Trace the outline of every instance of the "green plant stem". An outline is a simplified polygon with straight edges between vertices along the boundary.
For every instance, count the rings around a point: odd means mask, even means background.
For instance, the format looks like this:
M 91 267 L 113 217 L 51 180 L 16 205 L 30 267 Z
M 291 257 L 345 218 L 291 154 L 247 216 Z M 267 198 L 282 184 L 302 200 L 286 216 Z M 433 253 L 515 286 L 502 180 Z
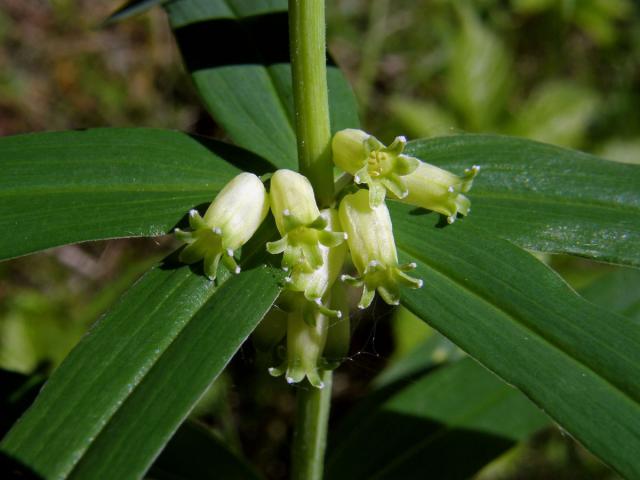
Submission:
M 297 398 L 296 422 L 293 441 L 292 460 L 292 472 L 291 479 L 296 480 L 321 480 L 323 475 L 324 457 L 329 416 L 332 384 L 332 371 L 326 371 L 321 375 L 324 383 L 324 388 L 318 389 L 307 384 L 299 388 Z
M 290 49 L 296 126 L 300 172 L 310 180 L 320 207 L 330 206 L 334 199 L 333 163 L 331 157 L 331 138 L 326 67 L 325 14 L 324 0 L 289 0 Z M 332 384 L 332 373 L 327 371 L 322 374 L 324 389 L 317 389 L 308 384 L 298 389 L 296 421 L 292 454 L 292 480 L 322 480 Z
M 334 194 L 333 169 L 330 146 L 331 138 L 328 99 L 325 32 L 325 6 L 323 0 L 289 0 L 290 54 L 291 58 L 296 127 L 300 172 L 308 178 L 313 186 L 318 203 L 322 208 L 332 204 Z

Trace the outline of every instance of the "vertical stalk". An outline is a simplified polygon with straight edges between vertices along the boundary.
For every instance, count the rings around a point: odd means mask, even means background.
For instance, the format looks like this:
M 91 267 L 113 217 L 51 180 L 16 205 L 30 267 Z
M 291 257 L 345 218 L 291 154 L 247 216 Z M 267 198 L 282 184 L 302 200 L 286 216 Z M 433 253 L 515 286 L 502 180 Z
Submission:
M 297 401 L 296 424 L 293 441 L 292 460 L 292 470 L 291 479 L 296 480 L 322 480 L 324 463 L 324 455 L 328 425 L 332 384 L 332 371 L 325 371 L 321 377 L 325 387 L 320 390 L 309 385 L 301 386 L 298 391 Z
M 319 207 L 327 207 L 333 202 L 334 192 L 333 169 L 330 146 L 331 139 L 326 66 L 325 11 L 324 0 L 289 0 L 289 15 L 290 49 L 297 141 L 300 172 L 311 181 Z M 332 371 L 322 373 L 323 389 L 317 389 L 308 384 L 298 389 L 296 419 L 292 453 L 292 480 L 322 480 L 332 384 Z
M 314 188 L 315 194 L 320 207 L 329 206 L 333 200 L 334 191 L 333 174 L 330 146 L 331 139 L 329 113 L 326 63 L 325 22 L 325 9 L 324 0 L 289 0 L 290 53 L 291 57 L 296 129 L 300 172 L 309 179 Z

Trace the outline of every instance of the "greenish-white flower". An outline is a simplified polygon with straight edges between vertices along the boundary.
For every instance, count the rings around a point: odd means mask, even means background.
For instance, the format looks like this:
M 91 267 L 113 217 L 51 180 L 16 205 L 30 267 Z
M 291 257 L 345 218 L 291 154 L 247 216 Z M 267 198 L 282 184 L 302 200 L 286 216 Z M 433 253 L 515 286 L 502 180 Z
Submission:
M 275 172 L 271 179 L 270 197 L 272 210 L 281 239 L 274 242 L 267 243 L 267 250 L 273 254 L 283 253 L 282 265 L 285 270 L 311 273 L 324 264 L 322 246 L 330 248 L 338 246 L 344 242 L 346 235 L 342 232 L 337 232 L 327 229 L 328 220 L 321 215 L 316 203 L 312 186 L 306 177 L 294 171 L 283 169 Z
M 396 198 L 405 198 L 409 193 L 405 180 L 406 176 L 415 170 L 419 163 L 418 159 L 406 155 L 402 153 L 406 144 L 406 137 L 399 136 L 387 147 L 375 137 L 361 130 L 353 129 L 346 129 L 336 133 L 332 140 L 333 159 L 335 164 L 345 171 L 353 175 L 356 184 L 367 184 L 369 191 L 369 202 L 372 207 L 376 207 L 384 201 L 387 191 L 391 192 Z
M 196 209 L 189 211 L 189 223 L 192 231 L 175 230 L 176 237 L 188 244 L 179 255 L 180 261 L 190 264 L 204 259 L 204 272 L 210 279 L 215 279 L 220 260 L 231 272 L 240 273 L 240 268 L 234 258 L 234 252 L 250 239 L 265 218 L 269 210 L 269 199 L 263 184 L 256 175 L 249 173 L 241 173 L 231 180 L 218 194 L 207 210 L 203 218 Z
M 363 287 L 363 292 L 359 304 L 359 308 L 365 308 L 370 305 L 377 291 L 386 303 L 394 305 L 398 304 L 400 299 L 400 287 L 420 288 L 423 282 L 404 273 L 416 267 L 414 263 L 399 266 L 396 248 L 389 211 L 384 203 L 374 207 L 370 206 L 367 192 L 362 189 L 357 192 L 346 196 L 342 199 L 339 209 L 340 223 L 348 235 L 348 244 L 354 265 L 359 273 L 359 277 L 342 276 L 343 280 Z
M 446 215 L 448 223 L 452 223 L 456 220 L 457 214 L 467 215 L 470 211 L 471 201 L 463 194 L 469 191 L 473 184 L 473 180 L 480 170 L 480 167 L 475 165 L 465 170 L 461 177 L 433 165 L 420 161 L 419 165 L 415 171 L 404 177 L 409 193 L 403 197 L 392 195 L 393 198 L 405 203 L 414 205 Z
M 320 243 L 319 247 L 323 265 L 310 272 L 303 268 L 294 266 L 290 271 L 290 275 L 285 280 L 285 289 L 295 292 L 302 292 L 307 301 L 312 302 L 323 314 L 331 316 L 340 316 L 340 310 L 333 311 L 325 307 L 323 303 L 327 293 L 338 277 L 343 267 L 347 249 L 346 242 L 330 248 Z M 319 213 L 326 222 L 325 231 L 341 231 L 338 216 L 338 212 L 334 209 L 325 209 Z
M 321 377 L 321 358 L 327 335 L 328 318 L 318 312 L 312 324 L 306 321 L 299 312 L 290 312 L 287 318 L 286 358 L 280 366 L 270 368 L 269 373 L 274 376 L 284 375 L 287 382 L 291 384 L 301 382 L 306 377 L 311 385 L 318 388 L 324 387 Z

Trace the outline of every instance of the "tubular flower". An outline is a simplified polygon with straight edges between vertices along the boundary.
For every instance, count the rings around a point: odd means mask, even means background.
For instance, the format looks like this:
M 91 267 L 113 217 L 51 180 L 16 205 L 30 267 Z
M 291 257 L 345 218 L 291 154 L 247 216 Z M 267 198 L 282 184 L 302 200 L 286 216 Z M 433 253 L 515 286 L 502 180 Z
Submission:
M 286 381 L 291 384 L 300 382 L 306 377 L 311 385 L 318 388 L 323 388 L 324 384 L 321 379 L 321 369 L 319 365 L 326 340 L 328 319 L 320 313 L 316 313 L 316 318 L 313 325 L 308 324 L 298 312 L 293 312 L 288 315 L 287 323 L 286 358 L 280 366 L 270 368 L 269 373 L 274 376 L 279 376 L 285 374 Z
M 363 286 L 363 292 L 358 307 L 364 309 L 370 305 L 377 290 L 385 302 L 392 305 L 398 304 L 400 297 L 400 286 L 406 286 L 412 288 L 420 288 L 423 282 L 404 273 L 416 267 L 414 263 L 399 266 L 389 211 L 384 203 L 374 208 L 370 207 L 367 192 L 361 189 L 358 192 L 345 196 L 340 204 L 339 213 L 341 224 L 348 234 L 348 243 L 351 253 L 351 257 L 359 275 L 358 277 L 342 276 L 343 280 L 358 286 Z
M 231 180 L 218 194 L 203 217 L 194 209 L 189 212 L 190 231 L 175 230 L 176 237 L 188 244 L 179 255 L 180 261 L 190 264 L 204 259 L 204 272 L 210 278 L 214 281 L 220 259 L 231 272 L 239 273 L 240 269 L 234 258 L 234 251 L 246 243 L 253 235 L 267 215 L 269 208 L 269 201 L 265 188 L 258 177 L 250 173 L 241 173 Z
M 363 131 L 354 129 L 346 129 L 335 133 L 332 142 L 333 160 L 336 165 L 345 171 L 353 175 L 356 184 L 367 184 L 369 189 L 369 203 L 372 208 L 378 206 L 384 201 L 387 190 L 398 198 L 405 198 L 409 193 L 405 180 L 406 176 L 415 170 L 419 163 L 418 159 L 402 154 L 406 143 L 405 137 L 399 136 L 387 147 L 376 138 Z
M 463 194 L 469 191 L 472 186 L 474 177 L 479 173 L 480 167 L 476 165 L 466 169 L 462 177 L 457 176 L 450 172 L 424 162 L 420 162 L 418 168 L 404 178 L 406 182 L 409 192 L 405 197 L 394 196 L 394 198 L 406 203 L 414 205 L 446 215 L 448 223 L 452 223 L 456 220 L 457 212 L 466 215 L 470 212 L 470 200 Z
M 271 186 L 270 195 L 272 212 L 279 232 L 282 236 L 280 240 L 267 243 L 268 253 L 275 254 L 283 253 L 282 267 L 287 271 L 295 269 L 299 272 L 311 273 L 323 265 L 323 255 L 321 246 L 331 248 L 339 245 L 344 242 L 346 235 L 342 232 L 335 232 L 327 229 L 328 220 L 321 215 L 316 204 L 313 189 L 306 177 L 290 170 L 283 169 L 275 172 L 271 179 Z
M 323 306 L 323 299 L 339 275 L 343 265 L 346 253 L 346 242 L 331 248 L 321 244 L 319 247 L 323 264 L 311 272 L 307 272 L 304 268 L 294 267 L 291 271 L 291 275 L 285 279 L 286 289 L 295 292 L 302 292 L 306 300 L 313 303 L 316 309 L 328 316 L 339 317 L 341 312 L 337 310 L 331 310 Z M 325 209 L 319 213 L 325 221 L 327 231 L 340 230 L 338 212 L 334 209 Z

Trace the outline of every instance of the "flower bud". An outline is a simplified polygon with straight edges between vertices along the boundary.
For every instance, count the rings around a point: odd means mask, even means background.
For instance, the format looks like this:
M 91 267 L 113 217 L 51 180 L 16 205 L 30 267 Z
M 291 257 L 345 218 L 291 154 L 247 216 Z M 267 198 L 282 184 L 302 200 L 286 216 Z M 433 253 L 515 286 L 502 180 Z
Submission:
M 283 253 L 282 267 L 287 271 L 296 269 L 310 273 L 323 265 L 323 254 L 321 245 L 329 248 L 339 246 L 345 239 L 345 234 L 327 229 L 328 219 L 320 215 L 310 182 L 304 176 L 289 170 L 278 170 L 271 179 L 271 206 L 278 230 L 282 236 L 280 240 L 267 243 L 267 250 L 273 254 Z
M 422 287 L 422 281 L 409 276 L 404 272 L 415 268 L 415 264 L 398 265 L 397 254 L 389 211 L 384 203 L 374 208 L 370 207 L 367 191 L 361 190 L 353 194 L 345 196 L 340 204 L 339 215 L 341 224 L 348 234 L 348 244 L 353 262 L 359 273 L 359 277 L 342 276 L 343 280 L 355 285 L 363 285 L 363 293 L 358 307 L 362 309 L 368 307 L 372 301 L 376 290 L 386 303 L 394 305 L 399 304 L 400 294 L 400 286 L 404 285 L 414 289 Z
M 279 233 L 283 236 L 293 229 L 302 226 L 307 226 L 317 219 L 320 213 L 316 203 L 312 185 L 306 177 L 296 172 L 286 169 L 276 170 L 271 179 L 271 188 L 270 193 L 271 207 Z
M 216 276 L 218 264 L 221 259 L 224 265 L 232 272 L 239 273 L 240 269 L 234 258 L 234 252 L 251 238 L 266 216 L 269 209 L 269 200 L 263 185 L 258 177 L 250 173 L 241 173 L 231 180 L 218 194 L 202 218 L 196 209 L 189 211 L 190 232 L 175 229 L 176 237 L 188 244 L 179 255 L 180 261 L 191 264 L 204 258 L 204 270 L 206 275 L 213 280 Z
M 313 326 L 307 323 L 299 312 L 293 312 L 288 315 L 287 328 L 287 337 L 286 360 L 278 367 L 269 368 L 269 373 L 274 376 L 285 374 L 286 381 L 291 384 L 300 382 L 306 377 L 314 387 L 323 388 L 324 384 L 321 378 L 320 357 L 324 348 L 327 332 L 327 317 L 317 312 Z
M 367 184 L 369 189 L 369 202 L 371 207 L 376 207 L 384 201 L 387 190 L 391 192 L 398 198 L 403 198 L 409 193 L 403 178 L 416 169 L 419 161 L 412 157 L 402 154 L 406 143 L 405 137 L 396 137 L 393 143 L 387 147 L 374 137 L 360 130 L 352 129 L 346 129 L 335 133 L 332 142 L 333 160 L 336 165 L 345 171 L 353 175 L 356 184 Z
M 473 180 L 480 170 L 479 166 L 473 166 L 465 170 L 462 178 L 448 171 L 421 161 L 418 168 L 404 178 L 406 182 L 409 192 L 404 198 L 394 197 L 402 202 L 428 209 L 446 215 L 448 223 L 452 223 L 456 220 L 457 212 L 466 215 L 470 212 L 470 200 L 463 194 L 469 191 L 472 186 Z

